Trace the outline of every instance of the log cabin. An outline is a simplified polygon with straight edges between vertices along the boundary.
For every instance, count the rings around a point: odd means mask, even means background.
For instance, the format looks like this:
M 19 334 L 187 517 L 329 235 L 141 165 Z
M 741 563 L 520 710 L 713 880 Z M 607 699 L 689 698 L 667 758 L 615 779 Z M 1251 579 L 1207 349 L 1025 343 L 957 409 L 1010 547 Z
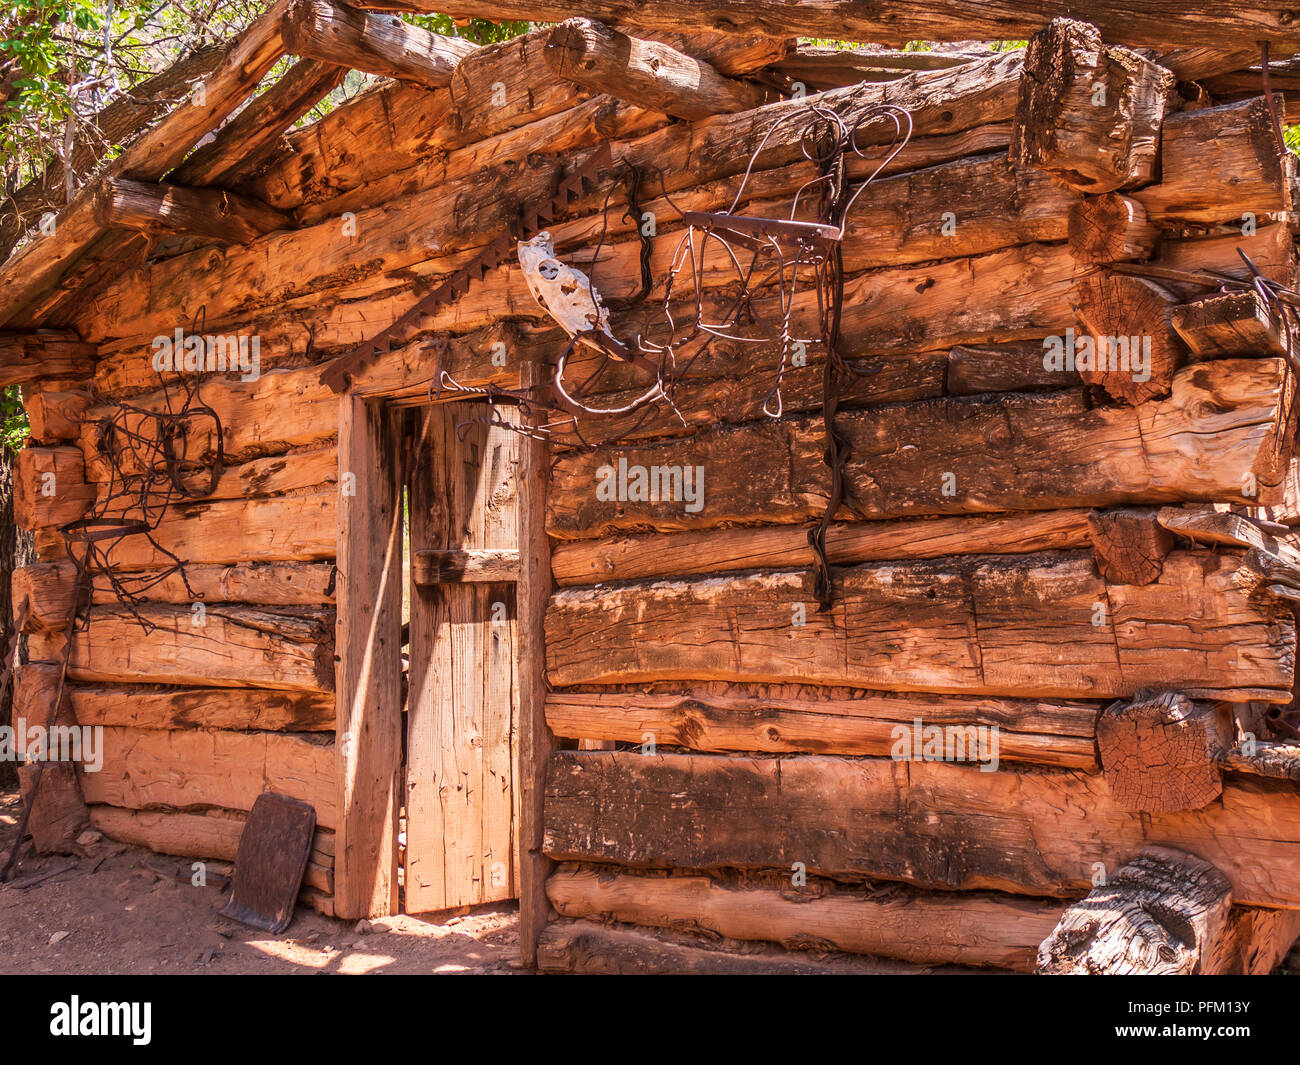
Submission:
M 16 511 L 39 556 L 12 577 L 27 653 L 16 674 L 16 718 L 102 729 L 102 766 L 25 766 L 30 833 L 40 849 L 69 849 L 84 827 L 167 854 L 232 860 L 252 801 L 267 790 L 310 802 L 318 825 L 300 901 L 345 919 L 518 900 L 523 962 L 547 972 L 1269 972 L 1300 934 L 1300 719 L 1295 713 L 1300 491 L 1297 463 L 1295 168 L 1281 125 L 1294 112 L 1291 13 L 1276 4 L 1094 3 L 1084 24 L 1041 2 L 896 4 L 588 0 L 580 12 L 542 0 L 413 0 L 402 8 L 534 21 L 527 35 L 485 47 L 431 33 L 364 2 L 283 0 L 196 71 L 204 89 L 160 115 L 0 265 L 0 380 L 21 386 L 32 429 L 16 468 Z M 810 234 L 808 187 L 861 190 L 816 254 L 817 283 L 738 281 L 715 243 L 758 219 Z M 589 328 L 573 328 L 537 293 L 548 269 L 588 280 Z M 299 120 L 352 69 L 380 76 L 374 86 L 311 123 Z M 722 322 L 690 358 L 651 330 L 664 314 L 686 333 Z M 762 345 L 739 330 L 773 318 L 781 325 Z M 850 133 L 834 154 L 810 143 L 836 127 Z M 522 251 L 541 239 L 547 257 L 533 270 Z M 220 336 L 230 365 L 206 363 Z

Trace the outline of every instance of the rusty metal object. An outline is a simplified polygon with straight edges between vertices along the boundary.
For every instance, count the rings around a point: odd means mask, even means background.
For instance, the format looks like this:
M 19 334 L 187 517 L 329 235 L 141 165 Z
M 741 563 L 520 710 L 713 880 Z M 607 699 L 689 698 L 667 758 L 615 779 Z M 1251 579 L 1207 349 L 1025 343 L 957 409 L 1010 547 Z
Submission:
M 281 933 L 290 924 L 309 858 L 316 825 L 316 813 L 311 805 L 303 801 L 272 793 L 263 793 L 255 800 L 239 840 L 230 897 L 219 912 L 224 916 L 272 933 Z

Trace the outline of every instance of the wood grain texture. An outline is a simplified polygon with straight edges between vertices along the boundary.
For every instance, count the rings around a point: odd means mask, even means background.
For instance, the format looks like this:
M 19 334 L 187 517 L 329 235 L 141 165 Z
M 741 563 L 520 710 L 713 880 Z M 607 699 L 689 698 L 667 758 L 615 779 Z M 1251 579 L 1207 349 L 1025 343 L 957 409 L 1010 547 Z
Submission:
M 685 680 L 838 684 L 874 689 L 1060 698 L 1121 697 L 1150 686 L 1209 692 L 1230 700 L 1289 701 L 1294 665 L 1294 624 L 1289 612 L 1252 598 L 1236 584 L 1239 557 L 1177 551 L 1168 557 L 1160 581 L 1146 586 L 1111 585 L 1096 575 L 1090 554 L 1070 553 L 862 565 L 837 571 L 833 610 L 817 613 L 809 573 L 788 571 L 558 591 L 547 614 L 548 678 L 553 686 Z
M 546 851 L 556 860 L 609 862 L 647 868 L 790 870 L 792 862 L 803 862 L 809 874 L 894 880 L 940 890 L 991 890 L 1064 898 L 1091 891 L 1095 861 L 1115 870 L 1144 846 L 1157 843 L 1194 852 L 1220 869 L 1231 882 L 1235 902 L 1277 908 L 1300 909 L 1300 799 L 1291 786 L 1249 778 L 1229 778 L 1221 802 L 1201 812 L 1142 815 L 1116 809 L 1100 776 L 1070 771 L 994 772 L 940 763 L 801 757 L 765 758 L 599 752 L 558 752 L 552 756 L 547 787 Z

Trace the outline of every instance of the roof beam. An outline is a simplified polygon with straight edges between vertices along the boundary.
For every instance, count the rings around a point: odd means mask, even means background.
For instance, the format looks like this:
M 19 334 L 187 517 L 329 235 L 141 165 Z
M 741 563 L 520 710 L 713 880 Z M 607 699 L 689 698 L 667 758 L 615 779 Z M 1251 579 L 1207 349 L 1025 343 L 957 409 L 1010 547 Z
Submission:
M 286 48 L 290 53 L 433 88 L 450 85 L 452 73 L 460 60 L 478 50 L 478 46 L 464 39 L 433 33 L 404 21 L 396 15 L 367 13 L 329 0 L 292 0 L 284 26 Z
M 1229 5 L 1181 5 L 1162 0 L 1096 0 L 1084 6 L 1070 0 L 913 0 L 905 4 L 865 3 L 860 0 L 818 0 L 812 3 L 789 0 L 718 0 L 704 5 L 695 0 L 589 0 L 583 6 L 585 16 L 619 27 L 676 30 L 699 29 L 809 37 L 900 45 L 912 40 L 943 41 L 1026 39 L 1056 17 L 1083 17 L 1099 28 L 1108 43 L 1153 47 L 1200 47 L 1213 40 L 1216 48 L 1258 47 L 1258 42 L 1268 40 L 1278 56 L 1297 51 L 1297 17 L 1291 0 L 1247 0 Z M 411 0 L 411 7 L 459 16 L 560 22 L 572 14 L 572 5 L 561 0 Z
M 692 120 L 747 110 L 767 103 L 770 93 L 758 84 L 723 77 L 708 63 L 685 54 L 666 44 L 633 38 L 587 18 L 571 18 L 554 27 L 548 38 L 543 57 L 556 75 L 593 90 L 676 117 Z
M 96 204 L 96 218 L 106 228 L 137 229 L 148 233 L 167 232 L 211 238 L 226 243 L 246 243 L 275 230 L 296 228 L 292 216 L 252 199 L 220 189 L 208 188 L 188 188 L 160 183 L 140 182 L 112 177 L 102 182 Z

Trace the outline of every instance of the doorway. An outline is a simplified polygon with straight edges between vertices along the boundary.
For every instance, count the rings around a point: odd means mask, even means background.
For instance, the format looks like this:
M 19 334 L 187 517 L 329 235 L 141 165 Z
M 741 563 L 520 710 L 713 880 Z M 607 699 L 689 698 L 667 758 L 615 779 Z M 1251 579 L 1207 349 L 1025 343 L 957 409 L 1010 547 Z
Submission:
M 519 897 L 520 729 L 516 582 L 519 578 L 519 434 L 489 421 L 485 404 L 461 402 L 420 407 L 415 413 L 415 445 L 408 485 L 410 582 L 409 675 L 406 718 L 404 886 L 405 912 L 423 914 Z M 498 407 L 498 419 L 510 423 L 517 412 Z

